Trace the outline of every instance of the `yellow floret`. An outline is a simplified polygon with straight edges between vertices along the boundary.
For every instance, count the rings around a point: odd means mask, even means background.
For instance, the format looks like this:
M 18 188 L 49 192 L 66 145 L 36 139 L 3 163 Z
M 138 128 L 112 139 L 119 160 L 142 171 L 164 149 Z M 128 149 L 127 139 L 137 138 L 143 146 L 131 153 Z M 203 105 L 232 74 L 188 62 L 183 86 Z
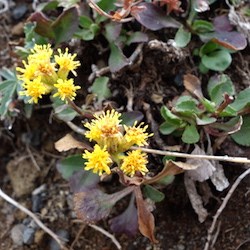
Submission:
M 59 96 L 60 99 L 64 101 L 66 99 L 74 100 L 76 95 L 76 90 L 80 89 L 80 86 L 75 86 L 74 83 L 73 79 L 66 80 L 58 79 L 56 85 L 55 83 L 54 87 L 57 88 L 57 92 L 53 95 L 54 97 Z
M 35 44 L 34 48 L 30 50 L 32 54 L 28 56 L 28 62 L 31 63 L 35 63 L 40 61 L 45 62 L 50 62 L 51 57 L 53 53 L 53 51 L 50 44 L 44 45 L 39 45 Z
M 148 145 L 147 141 L 148 137 L 152 136 L 154 134 L 150 134 L 146 133 L 146 131 L 148 127 L 148 125 L 147 125 L 143 127 L 143 123 L 139 124 L 139 126 L 135 126 L 137 125 L 137 123 L 136 121 L 132 127 L 127 127 L 125 124 L 124 127 L 126 133 L 124 137 L 125 141 L 125 143 L 124 143 L 127 148 L 129 148 L 134 145 L 142 146 L 147 145 Z
M 46 94 L 47 89 L 46 87 L 41 80 L 41 77 L 38 77 L 32 81 L 30 81 L 28 80 L 23 83 L 23 86 L 26 90 L 20 92 L 21 95 L 24 95 L 30 97 L 32 98 L 27 102 L 32 103 L 32 102 L 36 103 L 38 102 L 38 98 L 42 98 L 42 95 Z
M 144 175 L 148 172 L 148 168 L 147 170 L 146 165 L 148 163 L 147 156 L 148 155 L 140 150 L 135 150 L 130 152 L 129 151 L 128 155 L 123 158 L 123 162 L 120 168 L 126 174 L 132 177 L 134 176 L 137 171 Z
M 66 48 L 64 53 L 62 53 L 61 49 L 58 49 L 58 51 L 59 55 L 55 55 L 54 57 L 55 61 L 60 67 L 58 73 L 59 77 L 65 79 L 70 71 L 76 76 L 76 72 L 75 70 L 79 65 L 80 67 L 80 62 L 78 61 L 74 61 L 74 60 L 77 55 L 75 54 L 68 53 L 68 48 Z
M 108 151 L 112 153 L 117 151 L 118 146 L 121 142 L 123 136 L 121 132 L 120 119 L 121 114 L 117 112 L 114 110 L 109 110 L 106 112 L 99 116 L 95 115 L 95 119 L 92 120 L 91 123 L 86 123 L 85 126 L 90 130 L 88 131 L 87 131 L 85 135 L 90 141 L 94 140 L 95 141 L 102 147 L 106 146 Z
M 83 158 L 87 160 L 87 161 L 85 164 L 85 170 L 91 170 L 94 171 L 92 172 L 97 174 L 102 175 L 104 171 L 106 174 L 110 174 L 111 172 L 110 168 L 109 167 L 112 163 L 112 161 L 109 154 L 106 149 L 106 147 L 102 148 L 98 145 L 95 145 L 94 147 L 94 151 L 92 152 L 85 150 L 84 154 L 82 156 Z

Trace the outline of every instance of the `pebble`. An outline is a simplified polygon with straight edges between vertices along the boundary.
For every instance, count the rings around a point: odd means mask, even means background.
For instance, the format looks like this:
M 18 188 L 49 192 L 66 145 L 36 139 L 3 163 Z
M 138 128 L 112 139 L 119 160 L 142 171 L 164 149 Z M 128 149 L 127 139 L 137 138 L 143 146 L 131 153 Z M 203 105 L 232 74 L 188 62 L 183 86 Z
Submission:
M 31 245 L 34 241 L 35 229 L 30 227 L 29 227 L 25 229 L 23 233 L 23 243 L 29 245 Z
M 22 224 L 18 224 L 14 226 L 11 230 L 11 238 L 16 245 L 21 246 L 23 245 L 23 235 L 26 228 L 26 226 Z
M 23 4 L 19 4 L 21 5 L 17 5 L 12 11 L 12 17 L 14 20 L 18 20 L 22 18 L 25 14 L 27 11 L 28 10 L 27 5 Z
M 69 239 L 69 234 L 66 230 L 62 230 L 62 229 L 56 232 L 56 234 L 60 237 L 67 240 Z M 49 250 L 59 250 L 61 249 L 57 242 L 53 239 L 50 242 L 49 246 Z

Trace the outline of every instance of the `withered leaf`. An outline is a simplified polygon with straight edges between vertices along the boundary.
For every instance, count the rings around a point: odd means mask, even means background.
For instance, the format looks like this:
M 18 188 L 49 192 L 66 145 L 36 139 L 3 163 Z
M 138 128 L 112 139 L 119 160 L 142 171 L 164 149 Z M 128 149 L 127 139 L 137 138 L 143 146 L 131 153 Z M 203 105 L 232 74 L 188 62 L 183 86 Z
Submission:
M 201 223 L 205 221 L 205 220 L 208 215 L 207 211 L 203 206 L 202 198 L 201 198 L 196 189 L 195 182 L 188 176 L 187 171 L 184 176 L 184 181 L 186 190 L 190 200 L 192 206 L 198 216 L 199 220 Z
M 162 171 L 155 176 L 149 179 L 143 181 L 143 184 L 151 184 L 156 182 L 167 176 L 171 176 L 176 175 L 182 173 L 186 170 L 196 169 L 197 167 L 197 165 L 187 163 L 183 162 L 177 162 L 169 160 L 170 161 L 167 161 Z
M 186 162 L 189 164 L 196 166 L 196 169 L 191 170 L 187 171 L 186 175 L 195 181 L 199 181 L 202 182 L 210 178 L 215 170 L 215 168 L 211 161 L 204 159 L 188 159 Z M 195 145 L 195 149 L 193 150 L 191 154 L 202 155 L 206 155 L 206 153 L 197 145 Z
M 202 92 L 200 79 L 195 76 L 191 74 L 187 74 L 185 75 L 184 76 L 184 85 L 186 89 L 187 90 L 192 94 L 194 94 L 197 98 L 201 99 L 203 98 L 203 94 Z
M 68 134 L 62 138 L 55 143 L 55 149 L 60 152 L 67 151 L 75 148 L 82 149 L 86 149 L 86 147 L 89 151 L 91 148 L 89 146 L 79 141 L 78 141 L 71 136 L 73 135 Z
M 107 194 L 100 190 L 101 189 L 96 188 L 77 193 L 74 196 L 74 209 L 78 218 L 82 220 L 86 223 L 95 223 L 100 220 L 103 219 L 107 218 L 110 213 L 112 208 L 116 203 L 116 202 L 132 192 L 133 188 L 134 187 L 128 187 L 126 188 L 113 194 Z
M 129 236 L 133 236 L 137 233 L 138 229 L 138 219 L 137 210 L 134 203 L 134 195 L 133 195 L 130 201 L 129 205 L 125 211 L 121 214 L 116 217 L 112 218 L 110 221 L 111 226 L 111 230 L 116 233 L 122 234 L 123 233 Z
M 151 240 L 151 242 L 156 243 L 158 242 L 155 237 L 154 234 L 155 225 L 154 218 L 153 214 L 150 212 L 145 203 L 143 199 L 142 194 L 140 187 L 135 187 L 134 190 L 135 195 L 136 199 L 137 208 L 138 214 L 138 218 L 139 230 L 141 233 L 143 235 Z

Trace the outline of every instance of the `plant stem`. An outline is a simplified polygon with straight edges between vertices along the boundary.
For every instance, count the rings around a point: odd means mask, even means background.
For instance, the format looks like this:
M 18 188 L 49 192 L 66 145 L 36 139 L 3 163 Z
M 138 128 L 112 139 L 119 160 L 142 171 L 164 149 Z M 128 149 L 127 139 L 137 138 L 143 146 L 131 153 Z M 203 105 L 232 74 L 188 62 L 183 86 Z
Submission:
M 229 162 L 242 163 L 250 163 L 250 161 L 248 158 L 244 157 L 230 157 L 226 155 L 224 156 L 203 155 L 199 155 L 183 153 L 167 151 L 151 149 L 150 148 L 146 148 L 136 147 L 134 146 L 130 148 L 136 150 L 141 150 L 144 152 L 153 154 L 157 154 L 167 156 L 171 156 L 185 158 L 200 159 L 213 160 Z
M 73 108 L 71 109 L 74 109 L 77 113 L 83 117 L 91 119 L 94 118 L 93 114 L 89 113 L 90 112 L 85 112 L 71 100 L 69 99 L 67 99 L 68 104 Z

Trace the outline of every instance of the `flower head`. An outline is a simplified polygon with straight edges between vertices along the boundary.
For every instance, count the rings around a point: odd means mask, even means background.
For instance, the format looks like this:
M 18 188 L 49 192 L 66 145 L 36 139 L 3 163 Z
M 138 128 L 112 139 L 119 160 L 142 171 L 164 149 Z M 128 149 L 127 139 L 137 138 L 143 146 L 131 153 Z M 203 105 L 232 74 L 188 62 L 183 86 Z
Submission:
M 148 127 L 148 125 L 147 125 L 143 127 L 143 123 L 139 124 L 139 126 L 135 126 L 137 125 L 137 123 L 136 121 L 132 127 L 130 127 L 124 126 L 125 130 L 126 133 L 124 137 L 128 148 L 134 145 L 142 146 L 147 145 L 148 145 L 147 141 L 148 137 L 152 136 L 154 134 L 150 134 L 146 133 L 146 131 Z
M 68 48 L 66 48 L 64 53 L 62 53 L 61 49 L 58 49 L 58 51 L 59 55 L 55 55 L 54 58 L 55 58 L 55 62 L 60 66 L 58 73 L 61 78 L 60 74 L 64 75 L 64 77 L 68 77 L 67 76 L 70 71 L 76 76 L 76 72 L 75 70 L 79 65 L 80 67 L 80 62 L 78 61 L 74 61 L 74 60 L 77 55 L 75 54 L 68 53 Z
M 32 102 L 36 103 L 38 102 L 38 98 L 42 98 L 42 95 L 46 94 L 47 90 L 47 88 L 41 80 L 41 77 L 37 77 L 32 81 L 28 80 L 23 83 L 23 86 L 26 90 L 20 92 L 21 95 L 24 95 L 32 98 L 29 101 L 29 103 L 33 103 Z
M 58 79 L 56 85 L 55 83 L 54 87 L 57 88 L 57 92 L 53 95 L 54 97 L 59 96 L 60 99 L 64 101 L 66 99 L 74 100 L 74 99 L 76 95 L 76 90 L 80 89 L 80 86 L 75 86 L 74 83 L 73 79 L 66 80 Z
M 146 165 L 148 163 L 147 156 L 148 155 L 140 150 L 134 150 L 130 152 L 129 151 L 128 155 L 123 158 L 123 162 L 120 168 L 126 174 L 132 177 L 133 177 L 136 172 L 137 171 L 141 172 L 143 176 L 144 175 L 148 172 L 148 168 L 147 170 Z
M 116 152 L 119 145 L 123 136 L 121 132 L 120 131 L 121 127 L 120 124 L 121 120 L 119 119 L 121 115 L 122 114 L 120 114 L 114 110 L 109 110 L 106 112 L 99 116 L 95 115 L 95 119 L 92 120 L 91 123 L 86 123 L 85 126 L 90 130 L 88 131 L 87 131 L 85 135 L 90 141 L 94 140 L 95 141 L 102 147 L 107 146 L 107 150 L 110 152 Z
M 36 63 L 40 61 L 41 62 L 50 62 L 51 57 L 53 53 L 53 51 L 50 44 L 42 45 L 38 45 L 36 43 L 33 49 L 31 49 L 32 54 L 28 56 L 28 61 L 31 63 Z
M 82 156 L 83 158 L 87 160 L 87 161 L 85 164 L 85 170 L 91 170 L 94 172 L 92 173 L 97 173 L 100 175 L 104 174 L 102 173 L 104 172 L 108 174 L 112 173 L 109 167 L 112 163 L 112 161 L 109 154 L 106 149 L 106 147 L 102 148 L 98 145 L 96 144 L 94 147 L 94 151 L 92 152 L 85 150 L 83 155 Z

